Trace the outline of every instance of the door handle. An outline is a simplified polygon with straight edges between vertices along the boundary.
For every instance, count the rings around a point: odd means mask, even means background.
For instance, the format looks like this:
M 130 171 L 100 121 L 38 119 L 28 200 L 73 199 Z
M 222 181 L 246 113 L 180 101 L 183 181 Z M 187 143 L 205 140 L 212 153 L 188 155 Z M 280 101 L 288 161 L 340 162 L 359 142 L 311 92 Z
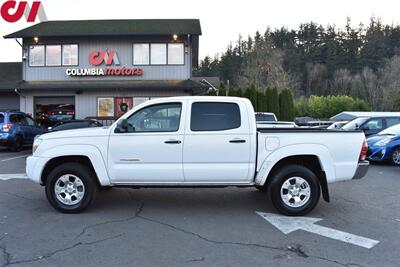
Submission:
M 163 143 L 167 144 L 181 144 L 181 141 L 179 140 L 168 140 Z
M 247 140 L 239 139 L 235 139 L 231 140 L 228 142 L 233 143 L 245 143 L 246 141 Z

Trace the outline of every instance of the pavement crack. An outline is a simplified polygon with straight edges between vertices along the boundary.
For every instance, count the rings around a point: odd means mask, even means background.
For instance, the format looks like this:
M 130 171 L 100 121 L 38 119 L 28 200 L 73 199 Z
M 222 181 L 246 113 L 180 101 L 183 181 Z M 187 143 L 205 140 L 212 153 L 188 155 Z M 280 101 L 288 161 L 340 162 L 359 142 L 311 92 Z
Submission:
M 92 224 L 84 227 L 80 233 L 74 238 L 75 240 L 79 238 L 85 234 L 90 229 L 100 226 L 110 224 L 123 222 L 127 222 L 136 218 L 142 211 L 144 207 L 144 203 L 141 202 L 133 198 L 129 191 L 128 190 L 128 194 L 130 194 L 132 198 L 133 199 L 140 204 L 139 208 L 135 211 L 133 215 L 125 218 L 113 220 L 109 220 L 98 223 Z
M 0 267 L 4 267 L 10 264 L 11 258 L 11 254 L 7 252 L 7 250 L 5 246 L 0 246 L 0 249 L 3 254 L 3 258 L 4 262 L 2 266 Z
M 300 257 L 306 258 L 310 257 L 302 250 L 302 246 L 299 244 L 294 245 L 296 246 L 288 246 L 288 250 L 295 253 L 296 254 Z
M 11 254 L 6 254 L 4 255 L 8 255 L 8 259 L 7 259 L 5 264 L 1 267 L 11 266 L 11 265 L 27 263 L 31 263 L 43 260 L 44 259 L 50 258 L 55 255 L 59 253 L 62 253 L 80 246 L 89 246 L 118 238 L 124 235 L 123 233 L 117 235 L 97 240 L 89 242 L 79 242 L 74 244 L 70 246 L 55 250 L 46 254 L 45 255 L 30 259 L 15 261 L 10 261 L 11 256 L 9 255 Z
M 202 258 L 198 258 L 187 260 L 186 263 L 195 262 L 201 262 L 205 261 L 205 257 L 200 257 Z

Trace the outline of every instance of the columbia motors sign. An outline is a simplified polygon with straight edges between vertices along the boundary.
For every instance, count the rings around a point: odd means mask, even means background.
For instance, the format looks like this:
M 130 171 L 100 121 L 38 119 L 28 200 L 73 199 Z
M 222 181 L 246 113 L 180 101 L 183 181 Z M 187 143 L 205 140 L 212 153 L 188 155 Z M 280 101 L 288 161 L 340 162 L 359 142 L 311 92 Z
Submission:
M 30 7 L 28 1 L 15 1 L 9 0 L 4 2 L 0 0 L 0 10 L 1 18 L 6 22 L 10 23 L 14 23 L 20 20 L 24 16 L 27 22 L 34 23 L 38 16 L 41 22 L 47 21 L 47 17 L 45 11 L 41 2 L 39 1 L 33 1 Z
M 143 72 L 142 68 L 133 68 L 119 67 L 120 63 L 117 53 L 114 51 L 92 51 L 89 56 L 89 63 L 93 66 L 97 66 L 92 68 L 70 68 L 66 70 L 66 75 L 71 76 L 142 76 Z M 106 68 L 99 68 L 97 67 L 105 64 Z

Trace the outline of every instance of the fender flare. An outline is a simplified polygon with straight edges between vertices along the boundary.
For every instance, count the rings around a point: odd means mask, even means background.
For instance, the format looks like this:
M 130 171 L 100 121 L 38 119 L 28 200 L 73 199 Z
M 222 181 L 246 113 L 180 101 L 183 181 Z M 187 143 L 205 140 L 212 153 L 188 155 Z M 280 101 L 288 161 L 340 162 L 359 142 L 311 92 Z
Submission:
M 106 163 L 100 151 L 96 146 L 90 145 L 62 145 L 56 146 L 50 149 L 45 151 L 40 157 L 48 158 L 48 160 L 45 164 L 42 171 L 42 173 L 48 162 L 55 158 L 69 156 L 82 156 L 87 157 L 90 161 L 97 176 L 99 182 L 101 186 L 107 186 L 111 184 L 106 166 Z
M 263 185 L 265 184 L 272 169 L 277 164 L 282 160 L 289 157 L 298 156 L 316 156 L 318 159 L 323 172 L 325 173 L 327 182 L 329 183 L 335 181 L 335 172 L 333 160 L 328 148 L 322 145 L 318 144 L 296 144 L 287 146 L 278 149 L 269 154 L 263 162 L 256 176 L 255 180 L 255 184 L 259 185 Z

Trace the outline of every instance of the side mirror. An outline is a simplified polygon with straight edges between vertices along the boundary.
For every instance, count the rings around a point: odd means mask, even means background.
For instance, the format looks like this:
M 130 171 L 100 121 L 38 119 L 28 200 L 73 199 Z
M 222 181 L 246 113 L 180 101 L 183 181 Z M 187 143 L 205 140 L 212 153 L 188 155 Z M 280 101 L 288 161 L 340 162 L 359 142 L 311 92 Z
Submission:
M 128 132 L 128 130 L 129 124 L 127 119 L 121 119 L 117 124 L 117 126 L 115 130 L 116 133 L 124 133 Z

